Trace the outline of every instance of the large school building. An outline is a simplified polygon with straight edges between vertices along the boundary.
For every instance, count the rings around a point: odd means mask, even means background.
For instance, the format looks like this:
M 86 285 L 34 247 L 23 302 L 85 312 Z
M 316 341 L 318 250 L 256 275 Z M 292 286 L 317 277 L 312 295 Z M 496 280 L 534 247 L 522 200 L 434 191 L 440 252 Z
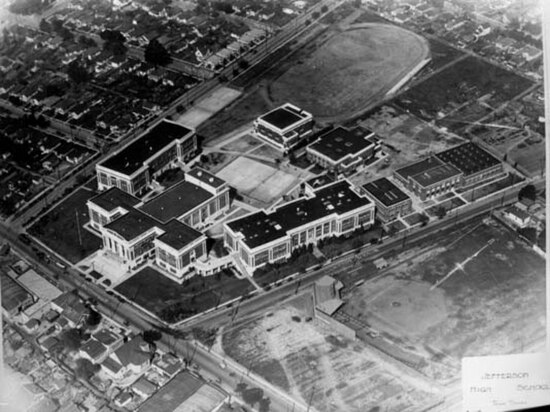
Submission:
M 112 187 L 117 187 L 123 191 L 133 195 L 139 195 L 144 192 L 155 176 L 167 169 L 172 164 L 178 161 L 186 161 L 196 155 L 197 149 L 197 140 L 195 131 L 175 122 L 164 120 L 146 132 L 142 136 L 96 166 L 97 179 L 99 189 L 103 190 Z
M 224 223 L 224 245 L 237 256 L 236 257 L 249 273 L 266 264 L 288 259 L 295 249 L 328 237 L 346 235 L 361 227 L 367 228 L 374 223 L 374 204 L 366 197 L 357 192 L 347 180 L 340 180 L 315 189 L 302 198 L 278 207 L 274 212 L 259 211 L 229 222 Z
M 90 219 L 90 226 L 100 233 L 103 240 L 103 249 L 129 269 L 134 269 L 151 260 L 157 265 L 178 279 L 182 279 L 195 261 L 206 258 L 206 236 L 199 232 L 230 209 L 229 187 L 226 182 L 198 167 L 185 174 L 185 179 L 146 203 L 114 186 L 90 199 L 87 203 Z

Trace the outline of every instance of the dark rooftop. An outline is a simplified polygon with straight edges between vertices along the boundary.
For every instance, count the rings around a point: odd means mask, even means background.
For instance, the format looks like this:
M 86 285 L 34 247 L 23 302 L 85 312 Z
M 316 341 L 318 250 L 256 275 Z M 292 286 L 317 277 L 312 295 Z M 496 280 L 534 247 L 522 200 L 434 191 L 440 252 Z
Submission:
M 98 341 L 94 339 L 90 339 L 89 341 L 84 344 L 81 348 L 81 350 L 89 355 L 92 359 L 96 359 L 106 352 L 107 348 L 101 343 Z
M 288 231 L 301 226 L 307 224 L 334 213 L 342 214 L 371 203 L 369 199 L 360 196 L 350 189 L 349 182 L 339 181 L 315 191 L 315 197 L 309 199 L 303 198 L 281 206 L 274 213 L 266 214 L 264 210 L 228 223 L 229 227 L 235 232 L 241 232 L 245 238 L 245 242 L 250 248 L 254 248 L 285 236 Z
M 465 176 L 471 175 L 494 166 L 500 164 L 499 160 L 481 147 L 471 142 L 466 143 L 461 145 L 447 150 L 437 154 L 436 156 L 443 161 L 452 165 L 464 173 Z
M 139 208 L 140 210 L 152 216 L 162 222 L 167 222 L 172 219 L 179 217 L 213 197 L 211 193 L 200 187 L 186 181 L 182 181 L 167 189 L 166 191 L 152 199 Z
M 105 226 L 105 228 L 109 229 L 120 235 L 126 240 L 131 240 L 144 233 L 155 226 L 160 227 L 160 223 L 151 217 L 136 209 L 132 208 L 127 213 Z
M 184 372 L 178 374 L 158 391 L 154 396 L 150 398 L 142 405 L 141 409 L 152 412 L 160 412 L 182 410 L 181 405 L 204 385 L 205 383 L 189 373 L 184 371 Z
M 264 115 L 260 117 L 260 119 L 280 129 L 284 129 L 301 120 L 304 116 L 289 107 L 279 107 Z
M 410 198 L 394 184 L 386 178 L 382 178 L 363 185 L 363 188 L 371 195 L 379 201 L 386 206 L 391 206 L 400 203 Z
M 202 236 L 202 233 L 177 220 L 173 219 L 163 226 L 165 233 L 156 239 L 177 250 L 181 249 Z
M 405 180 L 410 177 L 429 170 L 435 167 L 440 166 L 444 163 L 441 160 L 433 156 L 428 157 L 428 158 L 415 162 L 395 171 L 395 173 L 401 175 Z
M 91 198 L 90 201 L 105 210 L 110 212 L 117 208 L 117 207 L 121 206 L 129 210 L 131 208 L 140 203 L 140 199 L 137 198 L 127 193 L 116 187 L 113 187 Z
M 374 146 L 374 142 L 367 138 L 373 133 L 366 129 L 358 127 L 351 130 L 346 129 L 342 127 L 337 127 L 324 134 L 315 142 L 308 147 L 326 156 L 335 161 L 341 160 L 348 155 L 353 155 L 365 149 L 370 146 Z
M 326 185 L 330 183 L 333 183 L 335 180 L 332 176 L 326 173 L 323 174 L 315 177 L 314 177 L 306 181 L 306 184 L 310 186 L 314 189 L 316 189 Z
M 169 122 L 164 120 L 128 146 L 124 148 L 119 152 L 104 161 L 101 165 L 112 170 L 128 175 L 132 174 L 140 168 L 146 160 L 171 143 L 176 139 L 181 138 L 193 131 L 177 123 Z
M 220 187 L 226 183 L 224 180 L 219 178 L 207 171 L 201 168 L 195 167 L 189 172 L 187 174 L 215 188 Z
M 6 311 L 10 312 L 18 308 L 24 309 L 22 306 L 27 306 L 32 303 L 32 296 L 20 285 L 2 270 L 0 270 L 0 282 L 2 286 L 1 291 L 1 295 L 2 307 L 4 307 Z

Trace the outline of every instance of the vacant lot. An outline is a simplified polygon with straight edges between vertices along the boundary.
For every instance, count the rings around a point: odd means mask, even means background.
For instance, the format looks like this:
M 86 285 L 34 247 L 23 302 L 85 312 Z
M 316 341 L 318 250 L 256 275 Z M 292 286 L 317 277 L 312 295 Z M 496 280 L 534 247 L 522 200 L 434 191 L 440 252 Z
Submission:
M 236 151 L 244 153 L 248 152 L 264 143 L 262 141 L 252 136 L 247 134 L 223 146 L 222 149 L 230 151 Z
M 545 163 L 546 147 L 544 138 L 538 135 L 533 135 L 517 145 L 515 148 L 510 151 L 509 160 L 513 165 L 515 161 L 522 169 L 524 171 L 533 177 L 538 176 L 545 170 Z
M 180 285 L 150 267 L 145 267 L 115 288 L 119 292 L 131 300 L 165 320 L 171 322 L 181 320 L 211 308 L 232 299 L 251 292 L 254 288 L 248 280 L 235 278 L 229 270 L 209 277 L 196 276 Z
M 386 276 L 367 282 L 346 297 L 345 313 L 367 322 L 390 338 L 417 353 L 423 353 L 432 366 L 448 357 L 458 363 L 461 357 L 513 353 L 531 350 L 545 340 L 545 261 L 519 240 L 515 233 L 491 220 L 490 224 L 479 223 L 470 228 L 465 234 L 448 236 L 446 240 L 417 253 L 412 259 L 389 270 Z M 434 377 L 451 378 L 439 375 L 432 371 Z
M 310 400 L 313 407 L 320 411 L 410 411 L 429 406 L 438 396 L 427 392 L 432 389 L 421 380 L 408 378 L 399 367 L 382 359 L 359 340 L 354 342 L 333 333 L 330 328 L 321 323 L 311 319 L 307 310 L 301 309 L 288 304 L 271 312 L 248 324 L 225 330 L 223 337 L 223 350 L 230 356 L 276 385 L 287 391 L 306 405 Z
M 490 96 L 489 103 L 492 107 L 496 107 L 500 104 L 523 92 L 533 84 L 531 81 L 499 67 L 472 56 L 468 56 L 415 86 L 403 94 L 396 100 L 398 104 L 415 114 L 429 121 L 435 118 L 442 117 L 462 104 L 474 103 L 475 99 L 485 96 Z M 480 113 L 480 117 L 484 114 Z
M 431 56 L 432 60 L 430 66 L 437 69 L 463 56 L 464 52 L 451 46 L 437 40 L 430 38 L 429 41 Z
M 244 157 L 240 157 L 228 165 L 216 175 L 225 180 L 240 193 L 255 200 L 268 204 L 281 196 L 297 182 L 297 178 L 290 174 L 283 172 L 259 162 Z
M 428 55 L 430 49 L 425 39 L 411 32 L 395 26 L 375 23 L 366 23 L 359 27 L 334 35 L 312 53 L 306 56 L 270 85 L 270 96 L 277 105 L 288 101 L 312 113 L 317 117 L 331 117 L 346 114 L 362 109 L 380 98 Z
M 96 194 L 94 191 L 81 188 L 50 211 L 29 229 L 29 233 L 37 238 L 53 250 L 61 255 L 71 262 L 76 263 L 96 251 L 101 247 L 102 243 L 101 239 L 82 227 L 89 219 L 88 210 L 85 202 Z

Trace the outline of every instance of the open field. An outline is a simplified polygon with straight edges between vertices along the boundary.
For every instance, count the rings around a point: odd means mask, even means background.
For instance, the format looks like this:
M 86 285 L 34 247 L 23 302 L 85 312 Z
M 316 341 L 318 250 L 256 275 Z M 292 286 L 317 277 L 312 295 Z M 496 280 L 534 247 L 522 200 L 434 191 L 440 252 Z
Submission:
M 270 85 L 269 96 L 277 104 L 291 102 L 318 117 L 329 117 L 342 115 L 359 110 L 380 98 L 426 57 L 429 52 L 428 44 L 423 38 L 407 30 L 391 25 L 372 23 L 366 23 L 331 37 L 311 54 L 303 56 L 300 61 Z
M 45 215 L 29 229 L 29 233 L 37 238 L 53 250 L 61 255 L 71 262 L 76 263 L 96 251 L 101 247 L 102 243 L 101 239 L 82 227 L 89 219 L 88 210 L 85 202 L 97 193 L 80 187 L 74 194 L 67 198 Z M 77 228 L 77 219 L 80 226 L 79 231 Z
M 223 146 L 222 149 L 232 151 L 236 151 L 240 152 L 245 153 L 265 143 L 251 135 L 247 134 Z
M 459 58 L 464 55 L 464 52 L 433 38 L 429 38 L 428 41 L 429 41 L 431 56 L 432 59 L 430 65 L 433 69 L 437 69 Z
M 545 340 L 545 261 L 520 241 L 514 232 L 493 221 L 477 224 L 461 235 L 452 234 L 436 246 L 430 246 L 414 255 L 412 259 L 388 270 L 384 276 L 365 283 L 346 296 L 345 312 L 354 317 L 363 320 L 392 340 L 397 342 L 416 353 L 420 353 L 433 364 L 449 357 L 457 362 L 464 356 L 477 356 L 513 353 L 530 350 Z M 463 269 L 456 268 L 459 263 L 463 264 Z M 432 287 L 438 281 L 438 287 Z
M 513 164 L 516 162 L 528 173 L 533 177 L 538 175 L 545 170 L 545 163 L 546 147 L 544 138 L 538 135 L 533 135 L 520 143 L 510 151 L 509 161 Z
M 439 152 L 462 143 L 462 139 L 442 134 L 438 132 L 431 126 L 396 107 L 385 105 L 373 111 L 359 124 L 373 131 L 381 138 L 382 150 L 389 154 L 388 160 L 373 166 L 375 175 L 388 176 L 396 169 L 422 158 L 430 153 Z M 365 174 L 366 181 L 373 179 Z
M 234 161 L 217 173 L 217 176 L 226 181 L 240 193 L 253 199 L 268 204 L 272 202 L 281 196 L 295 184 L 297 183 L 297 178 L 290 174 L 281 171 L 254 160 L 243 157 L 240 157 Z
M 209 277 L 195 276 L 181 285 L 166 277 L 156 270 L 147 266 L 119 285 L 114 289 L 131 300 L 150 311 L 166 321 L 171 322 L 181 320 L 211 308 L 232 299 L 251 292 L 255 287 L 246 279 L 237 279 L 231 272 L 225 271 Z
M 400 106 L 429 121 L 434 118 L 441 118 L 459 105 L 472 103 L 483 96 L 490 95 L 488 103 L 494 108 L 531 87 L 533 82 L 511 72 L 472 56 L 469 56 L 462 60 L 418 84 L 399 96 L 396 101 Z
M 177 122 L 189 127 L 195 128 L 211 117 L 216 113 L 239 97 L 242 93 L 237 90 L 226 87 L 221 87 L 210 93 L 198 102 L 190 109 L 176 119 Z
M 303 302 L 298 305 L 286 304 L 258 318 L 250 323 L 224 330 L 222 342 L 225 353 L 289 393 L 306 404 L 311 400 L 312 406 L 321 411 L 361 411 L 411 411 L 428 406 L 438 398 L 428 383 L 406 376 L 399 366 L 384 360 L 360 341 L 353 341 L 335 334 L 323 323 L 311 319 L 311 307 L 297 308 L 308 304 Z

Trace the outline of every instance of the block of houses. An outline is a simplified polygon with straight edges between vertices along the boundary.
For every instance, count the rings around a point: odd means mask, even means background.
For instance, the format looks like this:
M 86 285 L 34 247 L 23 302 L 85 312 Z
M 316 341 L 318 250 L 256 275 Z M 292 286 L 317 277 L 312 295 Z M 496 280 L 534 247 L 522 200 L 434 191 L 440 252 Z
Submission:
M 389 222 L 395 219 L 399 216 L 404 216 L 412 212 L 412 199 L 387 178 L 379 178 L 381 179 L 366 183 L 362 187 L 367 197 L 368 197 L 375 203 L 376 215 L 382 222 Z
M 96 166 L 99 190 L 104 190 L 113 187 L 117 187 L 124 191 L 133 195 L 142 193 L 156 176 L 178 161 L 187 161 L 195 155 L 197 150 L 197 139 L 194 131 L 178 123 L 166 120 L 158 124 L 115 154 Z
M 374 203 L 360 193 L 346 180 L 341 180 L 320 188 L 295 201 L 284 204 L 269 212 L 262 210 L 224 223 L 224 244 L 235 256 L 235 261 L 241 271 L 252 273 L 258 268 L 270 263 L 278 262 L 289 258 L 295 249 L 310 244 L 315 244 L 320 240 L 328 237 L 348 235 L 354 230 L 362 227 L 367 228 L 374 222 Z
M 307 159 L 327 169 L 343 173 L 348 173 L 353 171 L 359 166 L 373 158 L 375 151 L 379 148 L 379 144 L 373 139 L 374 135 L 372 131 L 359 127 L 350 130 L 343 127 L 338 127 L 323 134 L 306 148 Z
M 283 152 L 287 152 L 304 138 L 310 135 L 313 129 L 313 116 L 309 113 L 289 103 L 287 103 L 257 118 L 254 122 L 254 130 L 257 135 L 272 146 Z

